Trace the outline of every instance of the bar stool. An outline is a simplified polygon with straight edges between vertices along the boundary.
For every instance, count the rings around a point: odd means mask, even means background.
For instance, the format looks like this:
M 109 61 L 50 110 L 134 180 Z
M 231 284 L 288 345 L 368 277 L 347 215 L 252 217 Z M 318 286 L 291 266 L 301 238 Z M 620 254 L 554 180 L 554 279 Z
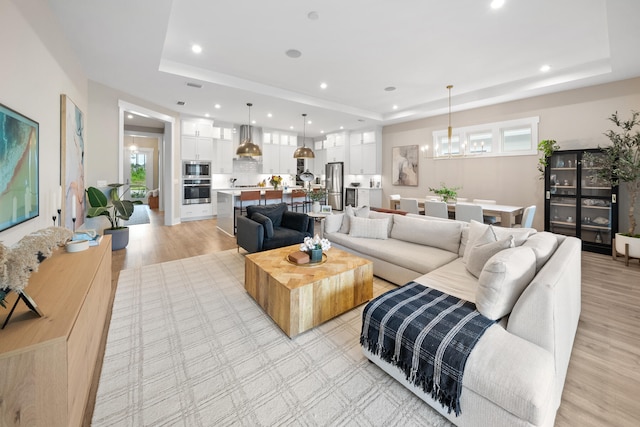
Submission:
M 265 205 L 269 204 L 268 200 L 275 200 L 279 199 L 279 202 L 282 203 L 283 201 L 283 190 L 266 190 L 265 193 L 264 197 L 265 201 Z
M 301 189 L 293 189 L 291 193 L 291 201 L 290 205 L 292 210 L 298 211 L 298 207 L 302 207 L 304 213 L 307 211 L 306 197 L 307 197 L 306 191 Z M 302 199 L 302 201 L 296 201 L 296 199 Z
M 236 213 L 235 211 L 240 210 L 239 214 L 241 215 L 246 212 L 246 206 L 251 205 L 260 204 L 261 196 L 261 190 L 254 190 L 252 191 L 241 191 L 239 199 L 239 206 L 234 206 L 234 233 L 237 232 L 237 228 Z M 250 202 L 252 201 L 255 203 L 246 203 L 243 207 L 243 202 Z M 257 201 L 257 203 L 254 202 Z

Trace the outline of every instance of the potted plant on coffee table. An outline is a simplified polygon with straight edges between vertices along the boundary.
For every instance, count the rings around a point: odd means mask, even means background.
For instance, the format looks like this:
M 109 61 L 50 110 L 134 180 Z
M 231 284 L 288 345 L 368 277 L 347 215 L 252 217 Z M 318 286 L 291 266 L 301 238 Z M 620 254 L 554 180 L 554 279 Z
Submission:
M 120 220 L 128 220 L 133 213 L 135 204 L 143 204 L 139 201 L 122 200 L 123 195 L 118 194 L 119 188 L 124 186 L 124 184 L 109 184 L 111 204 L 104 193 L 99 189 L 94 187 L 90 187 L 86 190 L 87 198 L 90 207 L 86 215 L 90 218 L 101 216 L 106 216 L 110 223 L 111 227 L 104 230 L 104 234 L 108 234 L 112 235 L 112 250 L 117 250 L 125 248 L 128 244 L 129 238 L 129 228 L 125 226 L 120 226 Z
M 625 182 L 629 198 L 629 205 L 628 212 L 629 226 L 626 233 L 616 233 L 614 249 L 614 255 L 618 253 L 625 254 L 632 258 L 640 258 L 640 234 L 636 234 L 636 214 L 635 209 L 640 191 L 640 130 L 635 130 L 640 124 L 640 112 L 632 111 L 631 119 L 625 121 L 620 119 L 616 111 L 609 119 L 620 130 L 608 130 L 605 134 L 612 144 L 605 147 L 600 147 L 602 154 L 586 154 L 582 160 L 593 164 L 593 168 L 598 168 L 597 173 L 598 178 L 607 183 L 614 186 Z

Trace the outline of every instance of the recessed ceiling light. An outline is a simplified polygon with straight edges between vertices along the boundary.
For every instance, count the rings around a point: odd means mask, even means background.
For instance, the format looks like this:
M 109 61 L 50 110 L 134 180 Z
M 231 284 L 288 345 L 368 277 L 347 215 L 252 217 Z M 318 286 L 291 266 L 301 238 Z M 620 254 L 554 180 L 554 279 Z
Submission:
M 312 120 L 308 120 L 307 123 L 307 124 L 311 125 L 313 123 Z
M 326 89 L 328 87 L 327 83 L 323 82 L 320 84 L 320 88 L 322 89 Z
M 299 58 L 302 54 L 299 50 L 295 49 L 290 49 L 285 52 L 285 53 L 288 57 L 293 58 Z
M 396 89 L 396 87 L 392 86 L 387 86 L 389 87 L 385 87 L 384 90 L 387 91 L 395 91 Z
M 550 71 L 551 68 L 550 65 L 546 64 L 544 65 L 540 68 L 541 73 L 542 72 L 546 72 Z
M 317 20 L 319 18 L 319 14 L 315 11 L 312 11 L 308 13 L 307 16 L 309 20 Z
M 133 119 L 133 115 L 132 114 L 128 114 L 127 117 L 129 119 Z
M 272 113 L 268 113 L 267 116 L 268 118 L 272 118 L 273 117 Z
M 340 129 L 343 130 L 344 128 L 344 126 L 340 126 Z
M 214 108 L 219 109 L 221 108 L 221 105 L 220 104 L 216 104 L 215 103 Z
M 397 110 L 398 108 L 398 106 L 397 105 L 393 105 L 392 108 L 393 110 Z
M 255 124 L 254 125 L 257 123 L 255 122 L 257 121 L 253 120 L 252 119 L 251 124 Z
M 290 126 L 289 129 L 292 130 L 294 129 L 294 126 Z
M 320 133 L 323 134 L 324 134 L 324 130 L 321 130 Z
M 200 54 L 202 51 L 202 47 L 200 45 L 196 44 L 194 44 L 191 49 L 193 50 L 191 51 L 197 54 Z
M 493 0 L 490 5 L 491 8 L 494 9 L 498 9 L 504 6 L 505 0 Z
M 210 117 L 210 114 L 209 113 L 205 113 L 205 117 L 208 117 L 206 118 Z

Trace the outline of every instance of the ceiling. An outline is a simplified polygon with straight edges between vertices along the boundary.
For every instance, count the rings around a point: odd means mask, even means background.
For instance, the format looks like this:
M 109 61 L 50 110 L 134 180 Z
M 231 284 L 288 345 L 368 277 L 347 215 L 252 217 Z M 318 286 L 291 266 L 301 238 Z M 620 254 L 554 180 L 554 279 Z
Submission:
M 640 76 L 640 55 L 636 54 L 640 31 L 636 16 L 640 16 L 640 0 L 507 0 L 501 9 L 491 9 L 491 0 L 274 0 L 179 0 L 48 0 L 90 79 L 187 116 L 204 117 L 207 113 L 215 121 L 240 124 L 248 122 L 247 102 L 252 102 L 251 117 L 256 126 L 302 132 L 302 113 L 308 114 L 307 137 L 334 131 L 390 124 L 447 113 L 450 84 L 452 112 L 559 91 Z M 301 51 L 300 58 L 290 58 L 284 53 L 291 48 Z M 192 53 L 194 43 L 202 47 L 201 54 Z M 546 64 L 552 68 L 546 73 L 539 69 Z

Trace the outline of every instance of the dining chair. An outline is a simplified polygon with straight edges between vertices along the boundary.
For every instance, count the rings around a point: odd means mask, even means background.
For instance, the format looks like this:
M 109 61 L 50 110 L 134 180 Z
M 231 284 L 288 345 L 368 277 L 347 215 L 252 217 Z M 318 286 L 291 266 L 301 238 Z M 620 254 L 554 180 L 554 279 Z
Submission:
M 455 219 L 461 221 L 470 222 L 472 219 L 481 223 L 483 222 L 483 213 L 482 206 L 476 204 L 466 203 L 456 203 L 455 208 Z
M 500 222 L 500 218 L 495 216 L 484 216 L 483 221 L 484 223 L 489 224 L 495 224 Z M 496 200 L 486 199 L 473 199 L 472 203 L 477 204 L 497 204 Z
M 398 194 L 393 194 L 389 196 L 390 200 L 390 209 L 397 209 L 401 196 Z
M 307 212 L 307 206 L 306 202 L 307 194 L 305 190 L 299 189 L 293 189 L 290 194 L 291 198 L 291 203 L 290 201 L 289 206 L 291 206 L 291 210 L 295 210 L 297 212 L 299 207 L 302 207 L 303 212 Z
M 536 205 L 532 205 L 526 208 L 525 207 L 522 217 L 521 223 L 519 224 L 514 225 L 514 227 L 531 228 L 532 226 L 536 210 Z
M 267 190 L 266 189 L 264 198 L 265 200 L 265 204 L 269 204 L 268 200 L 278 200 L 279 198 L 279 203 L 283 203 L 283 190 Z
M 246 212 L 246 207 L 249 205 L 260 204 L 261 196 L 261 190 L 254 190 L 250 191 L 240 191 L 239 204 L 234 207 L 234 232 L 237 231 L 236 211 L 239 211 L 239 216 Z
M 437 217 L 441 218 L 448 219 L 448 208 L 446 203 L 442 201 L 438 201 L 426 200 L 425 203 L 425 215 L 428 216 Z
M 421 213 L 419 211 L 418 201 L 415 199 L 409 199 L 401 198 L 400 201 L 400 210 L 410 213 L 417 214 Z

